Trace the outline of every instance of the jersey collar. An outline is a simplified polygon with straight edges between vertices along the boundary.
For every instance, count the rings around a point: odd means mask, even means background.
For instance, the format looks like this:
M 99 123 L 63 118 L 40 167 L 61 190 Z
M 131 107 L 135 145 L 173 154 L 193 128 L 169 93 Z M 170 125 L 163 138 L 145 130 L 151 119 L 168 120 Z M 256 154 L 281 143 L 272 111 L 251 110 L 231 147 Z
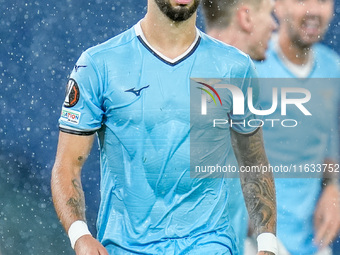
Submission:
M 192 55 L 198 46 L 201 38 L 200 36 L 200 32 L 196 26 L 196 36 L 194 41 L 190 46 L 184 53 L 177 57 L 173 59 L 169 58 L 163 54 L 158 51 L 153 47 L 150 44 L 146 39 L 143 33 L 141 26 L 141 21 L 139 21 L 134 27 L 135 32 L 137 36 L 137 37 L 144 46 L 146 48 L 154 55 L 162 61 L 168 64 L 173 66 L 181 62 L 187 58 L 191 55 Z

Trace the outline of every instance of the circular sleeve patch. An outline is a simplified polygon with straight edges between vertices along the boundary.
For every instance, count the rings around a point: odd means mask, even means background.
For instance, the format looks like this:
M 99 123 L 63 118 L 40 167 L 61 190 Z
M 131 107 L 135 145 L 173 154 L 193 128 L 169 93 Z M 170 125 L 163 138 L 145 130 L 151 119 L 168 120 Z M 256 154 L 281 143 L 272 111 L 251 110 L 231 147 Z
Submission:
M 80 93 L 79 88 L 77 83 L 74 79 L 70 78 L 68 82 L 66 88 L 66 95 L 64 103 L 64 107 L 70 108 L 71 107 L 75 106 L 79 100 Z

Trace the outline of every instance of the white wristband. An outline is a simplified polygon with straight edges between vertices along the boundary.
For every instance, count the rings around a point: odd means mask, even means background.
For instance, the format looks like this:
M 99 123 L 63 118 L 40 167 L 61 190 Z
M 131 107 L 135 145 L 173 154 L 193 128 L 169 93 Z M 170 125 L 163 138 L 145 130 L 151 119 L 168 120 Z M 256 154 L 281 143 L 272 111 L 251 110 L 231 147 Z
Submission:
M 275 235 L 271 233 L 262 233 L 257 237 L 258 251 L 258 252 L 262 251 L 266 251 L 274 253 L 276 255 L 278 254 L 278 249 L 277 240 Z
M 74 249 L 75 244 L 77 240 L 81 237 L 85 235 L 91 235 L 91 234 L 86 223 L 83 221 L 79 220 L 72 223 L 68 231 L 68 235 L 71 243 L 71 247 Z

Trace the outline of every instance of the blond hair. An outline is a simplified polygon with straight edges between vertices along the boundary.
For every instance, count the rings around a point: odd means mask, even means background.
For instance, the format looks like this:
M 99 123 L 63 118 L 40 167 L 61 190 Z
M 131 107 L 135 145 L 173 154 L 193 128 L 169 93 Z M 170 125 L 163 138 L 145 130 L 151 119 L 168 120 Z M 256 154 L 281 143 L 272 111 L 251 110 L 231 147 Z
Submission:
M 255 7 L 259 7 L 263 0 L 202 0 L 202 7 L 207 28 L 221 28 L 229 26 L 230 24 L 236 8 L 242 4 L 249 4 Z

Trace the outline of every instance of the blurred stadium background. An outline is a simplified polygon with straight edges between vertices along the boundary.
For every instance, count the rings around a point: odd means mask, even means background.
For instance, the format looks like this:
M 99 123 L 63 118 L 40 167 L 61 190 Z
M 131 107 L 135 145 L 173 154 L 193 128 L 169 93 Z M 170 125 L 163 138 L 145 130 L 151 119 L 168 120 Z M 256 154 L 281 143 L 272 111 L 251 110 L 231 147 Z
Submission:
M 77 59 L 84 50 L 114 36 L 135 24 L 145 13 L 146 0 L 125 0 L 119 1 L 91 0 L 85 1 L 63 0 L 55 1 L 33 0 L 29 1 L 17 0 L 6 1 L 0 0 L 0 152 L 0 255 L 36 254 L 73 254 L 67 237 L 58 221 L 51 202 L 50 185 L 50 175 L 55 156 L 58 134 L 57 121 L 59 117 L 68 77 Z M 86 194 L 87 214 L 91 232 L 95 233 L 95 222 L 99 199 L 99 166 L 98 147 L 95 145 L 83 171 L 83 186 Z M 324 42 L 340 54 L 340 0 L 336 0 L 335 15 Z M 339 238 L 334 245 L 335 254 L 340 255 Z M 198 27 L 204 30 L 202 18 L 199 14 Z

